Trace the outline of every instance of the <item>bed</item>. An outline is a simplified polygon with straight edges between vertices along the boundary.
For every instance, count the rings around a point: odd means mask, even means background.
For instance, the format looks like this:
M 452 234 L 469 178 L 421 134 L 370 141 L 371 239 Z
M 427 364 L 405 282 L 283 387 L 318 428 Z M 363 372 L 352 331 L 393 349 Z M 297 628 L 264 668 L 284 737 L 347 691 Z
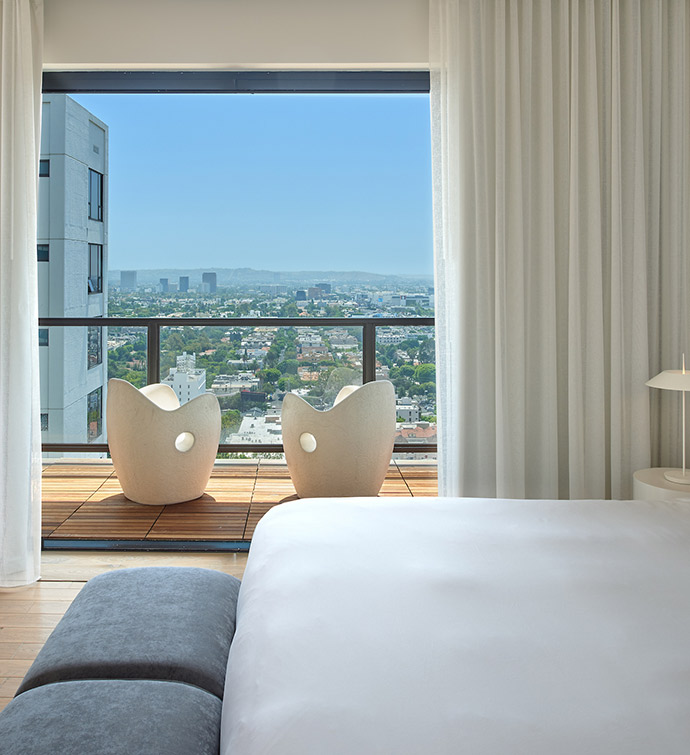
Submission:
M 239 596 L 237 627 L 227 669 L 221 740 L 222 755 L 455 755 L 684 754 L 690 751 L 690 502 L 535 501 L 367 498 L 298 500 L 275 508 L 259 522 Z

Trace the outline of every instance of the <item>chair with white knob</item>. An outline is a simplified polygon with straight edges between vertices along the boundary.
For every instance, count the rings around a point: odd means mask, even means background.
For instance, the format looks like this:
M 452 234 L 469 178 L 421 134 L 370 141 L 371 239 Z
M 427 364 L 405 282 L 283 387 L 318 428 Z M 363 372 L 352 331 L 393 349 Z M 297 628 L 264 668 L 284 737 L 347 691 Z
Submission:
M 135 502 L 151 505 L 173 504 L 199 498 L 207 485 L 217 453 L 221 426 L 221 414 L 217 398 L 211 394 L 203 394 L 181 406 L 173 388 L 164 384 L 153 384 L 139 390 L 127 381 L 112 378 L 108 383 L 107 412 L 107 432 L 109 448 L 116 474 L 126 497 Z
M 315 497 L 377 496 L 387 473 L 392 455 L 395 431 L 395 389 L 389 381 L 373 381 L 360 386 L 346 386 L 339 393 L 332 408 L 325 411 L 316 410 L 299 396 L 289 393 L 284 397 L 282 411 L 283 442 L 287 465 L 299 498 Z

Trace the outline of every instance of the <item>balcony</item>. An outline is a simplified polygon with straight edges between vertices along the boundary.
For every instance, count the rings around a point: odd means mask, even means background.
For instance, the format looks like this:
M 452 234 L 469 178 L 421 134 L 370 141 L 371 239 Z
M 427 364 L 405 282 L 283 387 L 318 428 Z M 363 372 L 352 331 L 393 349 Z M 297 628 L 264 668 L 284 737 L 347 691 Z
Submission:
M 283 458 L 279 419 L 281 396 L 278 385 L 289 391 L 299 384 L 317 408 L 328 407 L 337 384 L 320 393 L 308 387 L 318 382 L 321 364 L 337 364 L 349 382 L 368 382 L 387 374 L 385 360 L 404 333 L 431 332 L 435 321 L 432 317 L 346 318 L 253 318 L 103 317 L 99 318 L 40 318 L 40 328 L 51 331 L 47 343 L 58 344 L 62 356 L 71 342 L 75 355 L 86 349 L 89 379 L 100 376 L 101 386 L 86 385 L 84 407 L 74 412 L 87 429 L 82 438 L 44 432 L 43 528 L 44 548 L 94 547 L 132 549 L 247 550 L 257 521 L 273 506 L 296 496 Z M 223 409 L 251 420 L 247 425 L 262 425 L 262 433 L 246 434 L 243 424 L 234 428 L 224 425 L 217 462 L 205 495 L 197 501 L 170 506 L 150 507 L 132 503 L 124 497 L 108 457 L 107 430 L 105 426 L 106 376 L 112 376 L 118 363 L 112 357 L 121 344 L 134 344 L 128 357 L 129 372 L 143 384 L 163 381 L 176 359 L 195 380 L 199 371 L 182 352 L 185 335 L 210 334 L 220 342 L 229 334 L 244 355 L 233 376 L 216 375 L 198 378 L 202 392 L 210 382 L 223 407 L 229 394 L 238 400 L 242 381 L 247 382 L 246 395 L 258 395 L 263 400 L 249 410 Z M 415 421 L 411 415 L 414 403 L 406 393 L 400 401 L 394 458 L 380 495 L 437 495 L 435 424 L 428 421 Z M 284 365 L 290 350 L 293 370 L 271 386 L 259 382 L 266 374 L 261 356 L 279 336 L 290 332 L 289 345 L 279 347 Z M 418 394 L 419 404 L 435 408 L 434 397 L 428 397 L 430 383 L 425 383 L 426 394 Z M 56 395 L 68 395 L 67 368 L 60 378 L 66 381 Z

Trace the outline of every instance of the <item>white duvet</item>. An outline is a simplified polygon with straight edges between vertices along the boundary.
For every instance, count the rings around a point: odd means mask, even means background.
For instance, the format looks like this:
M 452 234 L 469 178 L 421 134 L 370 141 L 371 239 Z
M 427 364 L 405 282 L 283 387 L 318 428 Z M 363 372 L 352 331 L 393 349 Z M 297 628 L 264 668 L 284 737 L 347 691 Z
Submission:
M 563 502 L 388 498 L 295 501 L 274 508 L 258 525 L 240 593 L 237 631 L 230 653 L 223 706 L 222 755 L 575 755 L 688 755 L 690 751 L 690 502 Z

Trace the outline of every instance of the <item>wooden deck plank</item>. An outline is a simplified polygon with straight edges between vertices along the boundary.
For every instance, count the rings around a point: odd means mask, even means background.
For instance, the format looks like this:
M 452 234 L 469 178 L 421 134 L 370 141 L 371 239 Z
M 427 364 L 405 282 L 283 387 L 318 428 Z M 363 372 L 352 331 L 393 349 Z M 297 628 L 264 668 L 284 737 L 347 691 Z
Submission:
M 286 464 L 274 460 L 224 461 L 215 466 L 204 496 L 195 501 L 167 506 L 142 506 L 126 499 L 111 465 L 102 461 L 96 463 L 52 462 L 45 467 L 43 475 L 43 535 L 46 539 L 191 540 L 250 540 L 260 518 L 273 506 L 297 498 Z M 437 494 L 436 466 L 431 464 L 411 464 L 407 462 L 392 462 L 380 493 L 381 497 L 400 496 L 433 496 Z

